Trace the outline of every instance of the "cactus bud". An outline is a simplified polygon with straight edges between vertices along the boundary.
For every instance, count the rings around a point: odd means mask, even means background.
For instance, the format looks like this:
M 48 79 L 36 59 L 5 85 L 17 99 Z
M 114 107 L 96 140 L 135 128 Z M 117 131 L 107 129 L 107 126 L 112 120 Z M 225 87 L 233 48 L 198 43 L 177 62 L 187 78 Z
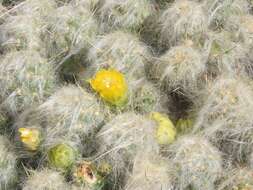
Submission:
M 70 146 L 66 144 L 59 144 L 50 149 L 48 155 L 49 163 L 53 166 L 59 169 L 67 170 L 68 169 L 72 166 L 76 158 L 76 153 L 73 147 Z
M 20 139 L 24 146 L 30 150 L 32 151 L 36 151 L 41 141 L 41 135 L 39 130 L 37 129 L 23 128 L 19 128 L 18 131 L 20 135 Z

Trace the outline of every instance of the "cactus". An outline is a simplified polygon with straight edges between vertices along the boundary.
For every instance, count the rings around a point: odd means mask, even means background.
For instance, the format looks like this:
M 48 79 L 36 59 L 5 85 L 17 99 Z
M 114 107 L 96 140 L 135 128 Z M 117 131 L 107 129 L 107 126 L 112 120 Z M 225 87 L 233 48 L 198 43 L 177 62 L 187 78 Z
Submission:
M 232 20 L 230 18 L 234 17 L 235 15 L 239 16 L 240 15 L 248 14 L 250 11 L 250 6 L 247 0 L 225 0 L 223 1 L 207 1 L 207 3 L 205 3 L 205 6 L 209 13 L 209 23 L 213 29 L 219 29 L 223 27 L 229 22 Z
M 43 37 L 45 37 L 46 33 L 45 29 L 47 28 L 47 24 L 48 16 L 55 9 L 56 5 L 54 0 L 46 0 L 42 1 L 38 0 L 27 0 L 21 4 L 23 6 L 18 6 L 11 11 L 12 15 L 11 13 L 6 19 L 1 28 L 2 46 L 7 52 L 13 50 L 28 49 L 37 50 L 43 54 L 45 53 L 45 46 L 43 41 Z
M 207 87 L 205 98 L 205 102 L 202 107 L 199 111 L 194 127 L 194 132 L 199 133 L 208 138 L 214 143 L 218 146 L 222 148 L 229 155 L 233 155 L 234 159 L 243 160 L 246 153 L 251 150 L 252 140 L 252 120 L 251 116 L 253 101 L 253 94 L 252 88 L 247 79 L 243 79 L 238 77 L 228 76 L 223 76 L 214 81 L 211 85 Z
M 173 47 L 169 50 L 163 55 L 157 59 L 156 63 L 152 65 L 150 73 L 151 77 L 159 81 L 160 85 L 170 92 L 175 91 L 182 91 L 189 95 L 193 95 L 197 92 L 195 91 L 200 88 L 199 80 L 206 70 L 206 65 L 200 52 L 189 45 L 181 45 Z
M 59 189 L 63 190 L 67 190 L 69 189 L 69 185 L 65 182 L 64 177 L 62 176 L 57 172 L 56 171 L 45 168 L 45 169 L 38 171 L 31 171 L 31 173 L 28 177 L 23 186 L 23 190 L 35 190 L 33 189 L 42 190 L 46 190 L 44 189 L 51 190 L 59 190 Z
M 137 30 L 148 16 L 152 15 L 153 6 L 150 0 L 141 0 L 137 1 L 133 0 L 105 0 L 103 4 L 99 10 L 99 14 L 100 22 L 101 22 L 103 26 L 103 30 L 109 31 L 111 28 L 118 29 L 118 28 L 123 29 Z
M 154 153 L 158 151 L 158 145 L 155 139 L 155 123 L 150 120 L 138 115 L 129 112 L 117 116 L 111 121 L 104 125 L 97 135 L 96 140 L 100 146 L 98 151 L 98 155 L 97 162 L 105 162 L 112 166 L 112 173 L 111 180 L 116 184 L 124 184 L 125 178 L 130 170 L 131 162 L 136 155 L 137 152 L 144 150 L 148 152 L 154 152 Z
M 16 127 L 18 131 L 20 128 L 35 129 L 39 130 L 41 135 L 40 146 L 35 150 L 38 152 L 46 152 L 55 145 L 63 143 L 69 143 L 69 145 L 77 149 L 83 153 L 89 152 L 92 148 L 88 143 L 92 138 L 93 134 L 99 129 L 104 119 L 104 115 L 103 111 L 100 107 L 95 97 L 88 93 L 84 90 L 76 86 L 71 85 L 63 87 L 54 93 L 49 99 L 39 106 L 35 108 L 23 113 L 16 122 Z M 31 152 L 29 151 L 25 151 L 29 157 Z M 24 151 L 21 146 L 21 152 Z
M 144 67 L 149 56 L 148 50 L 144 44 L 139 41 L 137 37 L 131 34 L 120 31 L 116 31 L 108 34 L 104 36 L 100 39 L 95 42 L 93 48 L 91 48 L 88 54 L 88 58 L 92 64 L 87 68 L 85 72 L 80 74 L 81 79 L 93 76 L 98 70 L 111 68 L 119 71 L 125 75 L 128 82 L 130 80 L 142 78 L 145 74 Z
M 253 35 L 252 37 L 253 27 L 253 16 L 250 14 L 244 14 L 246 15 L 241 15 L 231 16 L 228 20 L 224 27 L 225 29 L 226 30 L 232 33 L 232 34 L 235 39 L 235 41 L 239 41 L 247 45 L 251 48 L 252 48 L 252 41 Z
M 46 37 L 49 39 L 45 39 L 49 42 L 47 43 L 48 55 L 49 57 L 61 61 L 72 55 L 74 55 L 78 53 L 82 50 L 86 51 L 91 45 L 96 36 L 98 27 L 96 21 L 93 17 L 93 15 L 85 5 L 80 4 L 82 1 L 74 3 L 65 5 L 58 8 L 52 13 L 51 18 L 52 18 L 49 22 L 49 28 L 50 34 Z
M 130 95 L 129 96 L 129 101 L 126 110 L 134 110 L 139 113 L 144 114 L 149 113 L 153 111 L 163 112 L 167 113 L 169 109 L 165 106 L 169 104 L 169 100 L 166 95 L 166 94 L 160 91 L 159 90 L 155 85 L 148 81 L 144 79 L 139 83 L 132 86 L 129 86 L 130 90 L 129 91 Z
M 5 190 L 10 189 L 17 183 L 17 163 L 16 156 L 12 150 L 10 143 L 6 137 L 2 136 L 0 136 L 0 156 L 1 154 L 0 161 L 0 189 L 1 189 Z
M 215 188 L 214 184 L 216 180 L 220 177 L 222 170 L 222 162 L 221 153 L 206 140 L 200 137 L 194 136 L 183 136 L 176 141 L 172 146 L 168 148 L 171 155 L 172 162 L 176 167 L 178 183 L 179 189 L 184 189 L 188 186 L 191 185 L 194 189 L 199 190 L 207 189 L 208 190 L 214 190 Z
M 50 63 L 46 60 L 40 56 L 38 52 L 30 50 L 23 50 L 25 51 L 11 52 L 5 55 L 2 60 L 0 67 L 0 81 L 1 87 L 0 98 L 4 107 L 10 114 L 15 116 L 19 112 L 24 110 L 29 107 L 41 103 L 53 92 L 56 85 L 56 78 L 55 74 L 54 69 Z
M 128 180 L 124 188 L 124 190 L 138 190 L 142 189 L 149 190 L 153 190 L 157 189 L 162 190 L 174 189 L 173 183 L 174 179 L 173 172 L 172 174 L 173 168 L 167 160 L 160 157 L 160 156 L 152 154 L 146 154 L 142 152 L 142 153 L 138 154 L 134 160 L 133 170 L 131 176 Z
M 245 73 L 251 74 L 252 66 L 251 67 L 251 62 L 250 53 L 246 45 L 241 43 L 236 43 L 234 42 L 234 38 L 231 33 L 224 31 L 220 31 L 222 32 L 214 33 L 210 34 L 210 48 L 209 53 L 208 64 L 210 72 L 215 74 L 216 75 L 222 73 L 232 73 L 236 74 L 241 73 L 247 74 Z
M 225 180 L 221 183 L 219 189 L 224 190 L 251 190 L 253 187 L 253 182 L 252 178 L 253 172 L 251 169 L 247 168 L 233 168 L 229 170 L 226 172 L 230 174 L 225 176 Z
M 170 5 L 166 9 L 161 16 L 161 27 L 162 25 L 161 34 L 161 40 L 167 42 L 170 46 L 175 45 L 184 40 L 190 38 L 195 39 L 196 41 L 200 40 L 207 30 L 208 24 L 207 16 L 204 11 L 202 5 L 196 2 L 188 0 L 179 0 Z

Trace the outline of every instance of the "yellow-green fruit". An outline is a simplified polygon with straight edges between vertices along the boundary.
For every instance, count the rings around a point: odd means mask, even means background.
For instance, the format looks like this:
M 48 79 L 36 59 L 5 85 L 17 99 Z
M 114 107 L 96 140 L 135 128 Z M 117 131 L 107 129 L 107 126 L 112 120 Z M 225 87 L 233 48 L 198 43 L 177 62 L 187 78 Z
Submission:
M 184 119 L 180 118 L 177 122 L 176 124 L 176 128 L 179 133 L 184 133 L 188 132 L 193 128 L 193 124 L 194 124 L 192 119 Z
M 74 163 L 76 159 L 77 154 L 73 147 L 70 146 L 66 144 L 58 144 L 49 150 L 48 156 L 49 162 L 50 164 L 58 169 L 61 169 L 66 170 L 70 168 Z
M 159 144 L 163 145 L 170 144 L 175 141 L 176 135 L 176 130 L 173 123 L 172 122 L 166 115 L 156 112 L 152 112 L 154 113 L 151 113 L 151 119 L 155 120 L 158 126 L 157 125 L 156 134 L 156 138 Z

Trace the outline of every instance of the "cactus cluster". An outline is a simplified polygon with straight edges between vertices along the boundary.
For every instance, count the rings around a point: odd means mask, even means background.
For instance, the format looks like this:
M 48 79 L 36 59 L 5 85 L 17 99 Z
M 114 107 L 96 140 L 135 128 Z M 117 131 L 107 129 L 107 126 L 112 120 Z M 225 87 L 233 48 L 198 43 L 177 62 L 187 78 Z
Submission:
M 252 118 L 253 110 L 253 0 L 0 0 L 0 190 L 168 190 L 253 190 L 253 122 Z

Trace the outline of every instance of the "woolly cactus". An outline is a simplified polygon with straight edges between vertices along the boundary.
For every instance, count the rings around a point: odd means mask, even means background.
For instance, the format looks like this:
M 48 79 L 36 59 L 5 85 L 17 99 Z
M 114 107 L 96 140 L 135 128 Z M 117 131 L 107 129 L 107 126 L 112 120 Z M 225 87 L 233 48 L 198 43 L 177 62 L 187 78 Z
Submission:
M 59 190 L 59 189 L 63 190 L 67 190 L 69 189 L 69 185 L 65 182 L 64 177 L 59 174 L 58 172 L 52 170 L 46 169 L 44 169 L 40 171 L 32 171 L 31 174 L 25 182 L 23 186 L 23 190 L 35 190 L 33 189 L 42 190 L 46 190 L 44 189 L 51 190 Z
M 0 80 L 1 88 L 0 97 L 3 103 L 4 108 L 13 115 L 33 105 L 37 105 L 45 100 L 54 90 L 56 83 L 56 79 L 54 69 L 51 64 L 41 57 L 38 52 L 30 50 L 24 50 L 26 51 L 11 52 L 5 55 L 2 59 L 0 67 Z
M 222 31 L 218 33 L 214 33 L 210 34 L 210 41 L 208 42 L 210 45 L 209 56 L 208 60 L 209 68 L 210 72 L 215 74 L 216 75 L 223 72 L 230 73 L 238 74 L 239 73 L 251 73 L 252 71 L 251 60 L 247 46 L 241 43 L 237 43 L 233 42 L 233 38 L 234 38 L 231 33 L 224 31 Z
M 242 42 L 248 45 L 252 48 L 252 42 L 253 34 L 252 36 L 253 30 L 253 16 L 250 14 L 244 14 L 246 15 L 232 16 L 230 17 L 224 27 L 226 31 L 232 32 L 234 38 L 238 41 L 240 40 Z
M 0 161 L 0 189 L 6 190 L 11 188 L 12 186 L 16 184 L 17 180 L 17 170 L 16 157 L 14 153 L 14 151 L 13 153 L 10 146 L 10 142 L 3 136 L 0 136 L 0 156 L 1 154 Z
M 158 152 L 158 147 L 155 138 L 155 123 L 150 120 L 143 117 L 139 115 L 132 113 L 126 113 L 116 116 L 114 119 L 106 124 L 97 135 L 97 141 L 100 145 L 98 158 L 100 163 L 103 162 L 109 163 L 113 168 L 112 175 L 113 173 L 112 179 L 116 185 L 127 176 L 130 168 L 131 162 L 129 163 L 135 157 L 137 152 L 144 150 L 148 152 Z
M 98 27 L 96 21 L 93 17 L 93 15 L 88 9 L 85 5 L 81 4 L 81 1 L 74 3 L 65 5 L 60 7 L 56 9 L 56 11 L 52 13 L 51 18 L 49 25 L 50 34 L 48 37 L 48 54 L 51 58 L 55 58 L 57 59 L 61 58 L 65 56 L 69 57 L 71 55 L 79 53 L 80 50 L 87 50 L 93 43 L 93 41 L 96 36 Z
M 209 23 L 214 29 L 222 27 L 227 23 L 231 21 L 232 20 L 228 19 L 236 15 L 241 15 L 248 14 L 250 10 L 250 6 L 247 0 L 226 0 L 222 1 L 207 1 L 206 5 L 205 5 L 209 13 Z
M 105 24 L 109 26 L 104 26 L 102 27 L 106 30 L 110 30 L 110 27 L 115 28 L 119 28 L 136 30 L 143 23 L 146 18 L 152 14 L 153 7 L 150 0 L 141 0 L 137 1 L 133 0 L 105 0 L 103 4 L 99 10 L 99 12 L 101 23 L 107 23 Z
M 96 132 L 97 128 L 98 130 L 104 119 L 104 115 L 103 111 L 100 107 L 95 97 L 88 93 L 84 90 L 78 87 L 69 85 L 60 89 L 54 94 L 46 101 L 38 107 L 34 109 L 29 110 L 20 116 L 20 117 L 16 124 L 17 127 L 20 131 L 20 128 L 27 128 L 28 130 L 35 129 L 39 130 L 42 136 L 41 143 L 37 150 L 44 152 L 44 149 L 48 150 L 58 144 L 70 143 L 67 145 L 71 146 L 80 151 L 88 152 L 92 147 L 87 145 L 89 136 Z
M 129 100 L 128 104 L 126 108 L 128 110 L 134 110 L 141 114 L 149 113 L 152 111 L 164 112 L 168 112 L 168 108 L 166 106 L 169 102 L 169 100 L 166 95 L 162 92 L 154 85 L 150 82 L 146 80 L 142 80 L 142 81 L 132 86 L 129 86 L 129 91 L 130 93 Z
M 152 65 L 150 73 L 151 77 L 159 81 L 160 85 L 164 87 L 166 90 L 170 91 L 180 90 L 186 93 L 194 94 L 199 87 L 199 80 L 206 70 L 206 65 L 200 52 L 189 45 L 182 45 L 173 47 L 169 50 L 163 55 L 157 59 L 156 63 Z
M 11 11 L 11 15 L 7 17 L 4 23 L 1 28 L 2 47 L 8 51 L 15 49 L 19 50 L 20 49 L 27 49 L 25 48 L 41 51 L 39 52 L 45 53 L 43 38 L 46 34 L 47 23 L 48 15 L 55 9 L 56 5 L 54 0 L 46 0 L 42 1 L 38 0 L 27 0 L 21 4 L 23 6 L 19 6 Z
M 251 150 L 252 142 L 252 119 L 251 114 L 253 106 L 253 94 L 252 87 L 248 83 L 248 79 L 242 79 L 235 77 L 223 76 L 218 79 L 207 89 L 205 97 L 206 97 L 205 102 L 200 110 L 194 126 L 194 131 L 199 132 L 210 139 L 218 146 L 223 148 L 229 155 L 233 155 L 237 159 L 244 159 L 245 154 Z
M 226 190 L 251 190 L 253 187 L 253 181 L 252 179 L 253 171 L 248 168 L 237 168 L 235 169 L 229 170 L 229 175 L 225 176 L 225 178 L 224 182 L 220 185 L 219 189 Z
M 162 36 L 162 40 L 164 40 L 170 44 L 171 45 L 175 45 L 175 43 L 179 42 L 185 39 L 190 38 L 196 39 L 198 41 L 203 35 L 207 30 L 208 24 L 207 16 L 204 11 L 202 5 L 196 2 L 188 0 L 180 0 L 176 1 L 167 8 L 162 15 L 160 19 L 161 19 L 162 31 L 161 30 Z
M 172 174 L 171 173 L 173 170 L 171 165 L 164 159 L 157 155 L 141 153 L 142 154 L 137 155 L 134 161 L 133 170 L 131 176 L 128 181 L 125 187 L 124 186 L 124 190 L 143 190 L 141 189 L 150 190 L 156 190 L 154 189 L 164 190 L 173 189 L 173 181 L 174 179 Z
M 137 37 L 131 34 L 120 31 L 115 32 L 111 33 L 104 36 L 100 39 L 95 42 L 93 46 L 90 50 L 88 54 L 88 58 L 91 62 L 91 66 L 79 77 L 90 77 L 94 75 L 98 70 L 105 68 L 112 68 L 117 70 L 121 72 L 126 76 L 127 80 L 135 79 L 138 78 L 142 78 L 145 74 L 144 66 L 148 58 L 149 54 L 147 49 L 145 45 L 140 42 Z
M 208 190 L 215 190 L 214 183 L 219 177 L 222 171 L 222 162 L 221 153 L 207 141 L 201 137 L 191 136 L 183 136 L 182 138 L 178 139 L 179 140 L 168 149 L 171 153 L 171 158 L 173 163 L 177 169 L 177 174 L 178 182 L 179 189 L 184 189 L 188 186 L 191 185 L 194 189 L 199 190 L 207 189 Z

